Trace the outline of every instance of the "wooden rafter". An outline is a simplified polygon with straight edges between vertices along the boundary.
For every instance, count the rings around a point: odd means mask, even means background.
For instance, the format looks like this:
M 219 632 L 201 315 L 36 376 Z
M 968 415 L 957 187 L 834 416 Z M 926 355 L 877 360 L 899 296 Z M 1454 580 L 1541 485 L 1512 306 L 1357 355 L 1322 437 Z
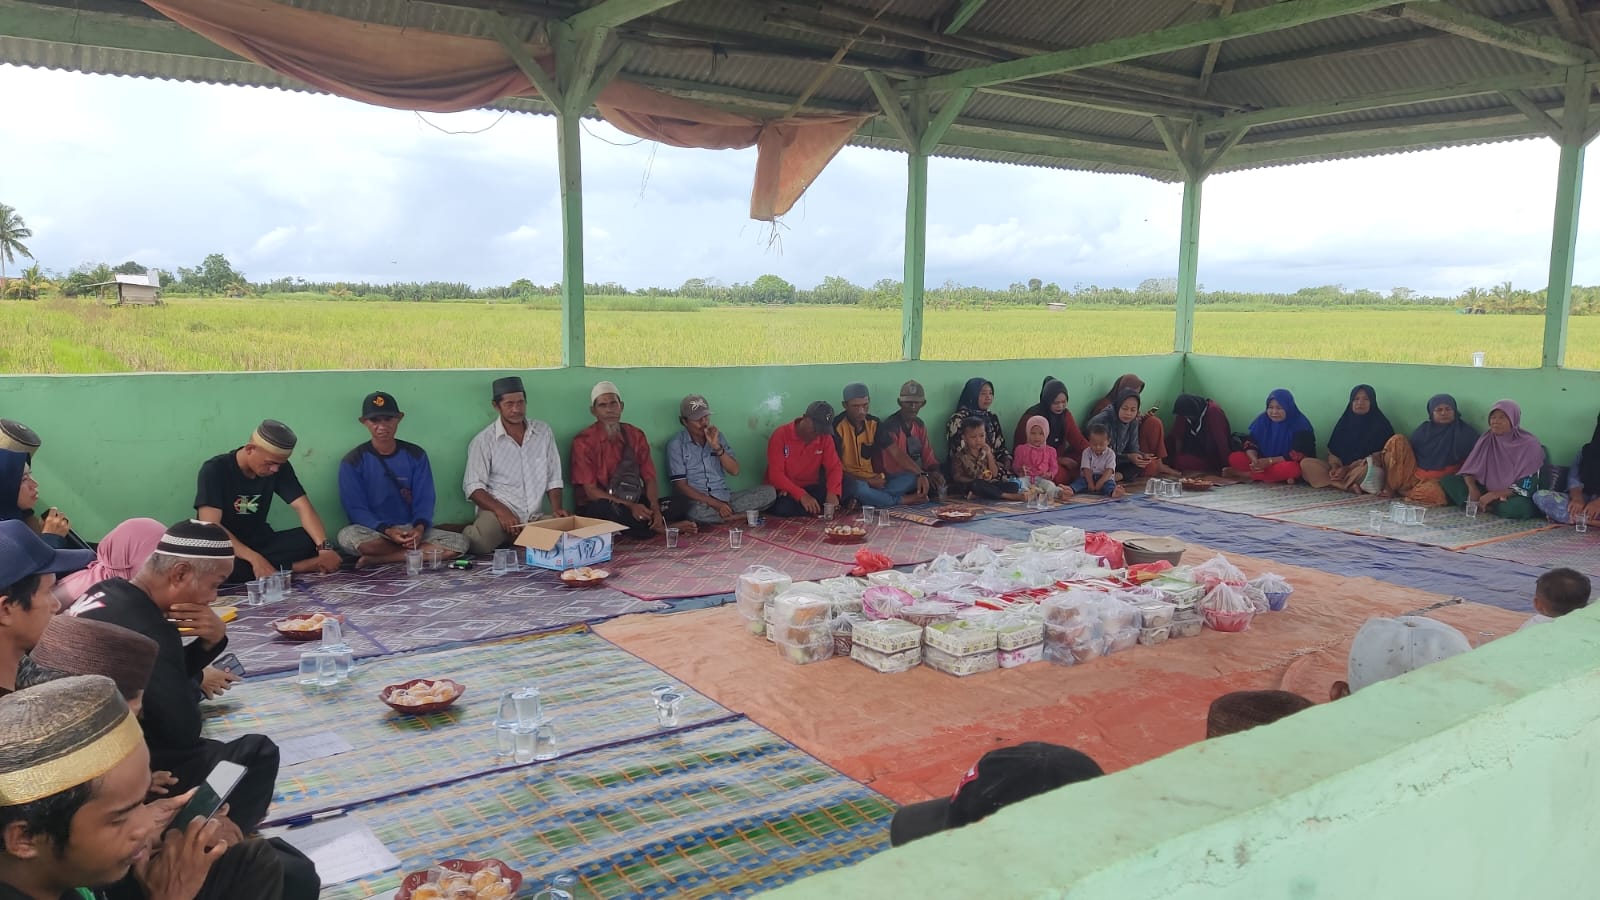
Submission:
M 658 11 L 681 0 L 602 0 L 602 2 L 585 8 L 567 19 L 567 24 L 579 32 L 600 28 L 611 28 Z
M 1208 92 L 1210 81 L 1219 57 L 1222 45 L 1221 40 L 1207 45 L 1205 56 L 1199 77 L 1198 94 L 1203 96 Z M 1235 4 L 1235 0 L 1221 0 L 1218 10 L 1218 17 L 1225 17 L 1232 14 Z
M 1569 65 L 1592 63 L 1600 58 L 1593 50 L 1561 39 L 1506 25 L 1487 17 L 1466 12 L 1443 2 L 1407 3 L 1398 9 L 1402 18 L 1451 34 L 1491 46 L 1555 63 Z
M 1554 15 L 1561 33 L 1569 42 L 1586 46 L 1590 49 L 1600 51 L 1600 33 L 1584 18 L 1576 0 L 1547 0 L 1547 4 Z

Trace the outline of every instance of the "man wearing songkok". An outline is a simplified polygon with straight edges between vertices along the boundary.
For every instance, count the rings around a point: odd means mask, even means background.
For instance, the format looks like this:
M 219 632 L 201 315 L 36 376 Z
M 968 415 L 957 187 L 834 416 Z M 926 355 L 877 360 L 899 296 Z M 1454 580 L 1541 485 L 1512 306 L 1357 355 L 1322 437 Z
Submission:
M 224 625 L 210 605 L 233 564 L 228 534 L 218 525 L 189 519 L 171 526 L 145 565 L 131 580 L 110 579 L 92 587 L 68 610 L 69 614 L 121 625 L 153 639 L 160 649 L 144 698 L 142 723 L 155 768 L 172 772 L 178 790 L 187 790 L 203 780 L 218 760 L 230 760 L 248 769 L 230 798 L 230 816 L 246 834 L 252 832 L 264 818 L 274 791 L 279 762 L 278 747 L 266 736 L 250 734 L 226 743 L 201 737 L 202 720 L 194 680 L 228 645 Z M 185 648 L 178 629 L 187 628 L 196 638 Z
M 551 517 L 565 516 L 560 458 L 548 423 L 526 418 L 527 399 L 521 378 L 509 375 L 495 380 L 492 385 L 492 402 L 498 417 L 470 441 L 462 490 L 479 511 L 464 531 L 473 553 L 482 555 L 506 544 L 525 523 L 543 518 L 542 505 L 548 498 Z
M 403 562 L 407 551 L 426 549 L 439 551 L 441 559 L 454 559 L 468 551 L 468 541 L 463 535 L 434 528 L 435 494 L 429 455 L 420 447 L 395 437 L 403 415 L 393 395 L 379 391 L 364 397 L 359 420 L 372 437 L 346 454 L 339 467 L 339 488 L 342 505 L 351 524 L 339 531 L 337 541 L 344 553 L 358 557 L 358 566 Z
M 285 567 L 297 572 L 334 573 L 342 563 L 316 510 L 301 485 L 289 460 L 297 441 L 295 433 L 285 424 L 269 419 L 262 422 L 246 445 L 207 460 L 199 471 L 195 507 L 198 519 L 223 525 L 232 538 L 236 562 L 228 582 L 243 582 L 269 575 Z M 301 527 L 279 532 L 271 528 L 267 521 L 275 495 L 291 505 L 299 517 Z
M 648 538 L 665 530 L 666 522 L 661 506 L 658 480 L 648 439 L 642 430 L 621 421 L 624 406 L 617 386 L 610 381 L 600 381 L 592 388 L 590 411 L 596 421 L 573 438 L 571 462 L 576 504 L 578 515 L 609 520 L 629 527 L 627 535 L 637 538 Z M 692 532 L 697 528 L 693 522 L 674 522 Z
M 52 549 L 21 520 L 0 521 L 0 696 L 14 691 L 18 666 L 24 655 L 34 647 L 59 606 L 52 590 L 57 574 L 81 569 L 94 559 L 92 551 Z
M 154 900 L 224 900 L 275 900 L 283 894 L 281 870 L 267 843 L 254 840 L 232 853 L 220 821 L 195 818 L 182 832 L 165 828 L 187 798 L 183 796 L 144 804 L 150 782 L 149 757 L 134 719 L 109 678 L 76 675 L 0 699 L 0 900 L 100 900 L 104 898 Z
M 679 421 L 684 427 L 667 442 L 666 453 L 674 506 L 681 504 L 686 518 L 700 524 L 717 525 L 749 511 L 765 510 L 776 501 L 777 495 L 773 486 L 762 484 L 735 491 L 729 489 L 726 478 L 740 474 L 740 464 L 728 439 L 712 422 L 712 410 L 704 395 L 689 395 L 680 400 Z

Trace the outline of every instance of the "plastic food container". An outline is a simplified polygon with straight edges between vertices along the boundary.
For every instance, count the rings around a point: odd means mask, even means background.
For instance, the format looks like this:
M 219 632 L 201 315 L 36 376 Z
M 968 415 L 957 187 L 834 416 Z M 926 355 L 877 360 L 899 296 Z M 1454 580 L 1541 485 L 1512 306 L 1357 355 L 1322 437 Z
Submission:
M 997 654 L 997 661 L 1000 668 L 1013 668 L 1033 662 L 1037 662 L 1043 659 L 1044 644 L 1041 642 L 1027 646 L 1010 649 L 999 650 Z
M 1010 622 L 999 627 L 997 634 L 997 647 L 1002 651 L 1015 650 L 1040 644 L 1044 639 L 1044 623 L 1040 621 L 1027 621 L 1025 622 Z
M 759 600 L 764 604 L 791 588 L 793 582 L 789 576 L 771 569 L 761 569 L 754 571 L 748 571 L 740 575 L 736 583 L 735 599 Z
M 901 608 L 895 613 L 896 617 L 919 627 L 925 628 L 932 625 L 955 621 L 960 608 L 956 604 L 940 601 L 921 601 Z
M 997 651 L 993 650 L 978 653 L 963 655 L 951 654 L 930 646 L 923 649 L 923 663 L 933 669 L 958 677 L 962 677 L 995 670 L 998 666 Z
M 863 622 L 854 627 L 852 656 L 862 648 L 882 654 L 892 654 L 921 649 L 923 629 L 904 620 L 890 619 L 884 620 Z
M 1171 623 L 1152 627 L 1148 626 L 1140 630 L 1138 634 L 1138 644 L 1148 646 L 1154 646 L 1165 642 L 1170 637 Z
M 792 663 L 803 665 L 828 659 L 834 657 L 834 646 L 833 637 L 830 632 L 824 632 L 820 639 L 807 642 L 792 642 L 778 638 L 774 640 L 783 658 Z
M 1082 550 L 1085 545 L 1086 536 L 1084 530 L 1069 526 L 1046 526 L 1030 531 L 1030 544 L 1035 547 L 1047 550 Z
M 832 612 L 832 600 L 824 594 L 800 592 L 792 589 L 778 597 L 770 603 L 770 613 L 768 617 L 773 625 L 793 625 L 802 626 L 826 623 Z
M 893 673 L 906 671 L 921 664 L 922 654 L 920 647 L 893 653 L 885 653 L 863 645 L 860 641 L 860 627 L 856 631 L 857 639 L 852 648 L 850 658 L 880 673 Z
M 1198 636 L 1202 632 L 1203 621 L 1197 610 L 1192 609 L 1178 612 L 1169 627 L 1169 638 L 1177 638 Z
M 1063 627 L 1046 623 L 1043 627 L 1044 635 L 1044 643 L 1066 646 L 1076 643 L 1088 636 L 1100 633 L 1098 628 L 1087 622 L 1082 622 L 1076 625 Z
M 1105 639 L 1105 653 L 1121 652 L 1132 648 L 1137 644 L 1141 629 L 1134 627 L 1108 632 Z
M 954 621 L 930 625 L 925 628 L 924 643 L 926 648 L 956 656 L 964 656 L 996 650 L 998 646 L 998 634 L 994 628 L 965 621 Z
M 1175 607 L 1165 602 L 1157 601 L 1155 602 L 1142 602 L 1137 605 L 1142 617 L 1143 627 L 1148 628 L 1160 627 L 1170 624 L 1176 611 Z

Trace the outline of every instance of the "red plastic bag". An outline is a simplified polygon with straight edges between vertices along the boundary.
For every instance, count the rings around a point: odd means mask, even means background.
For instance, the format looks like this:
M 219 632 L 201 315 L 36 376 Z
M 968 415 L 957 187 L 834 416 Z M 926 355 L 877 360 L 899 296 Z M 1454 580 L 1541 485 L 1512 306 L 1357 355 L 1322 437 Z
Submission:
M 1175 568 L 1172 564 L 1165 560 L 1158 560 L 1150 563 L 1136 564 L 1128 567 L 1128 580 L 1136 584 L 1142 584 L 1154 579 L 1162 572 Z
M 855 553 L 856 566 L 849 574 L 855 577 L 863 577 L 871 572 L 883 571 L 893 568 L 893 562 L 890 558 L 883 554 L 863 547 Z
M 1086 534 L 1085 545 L 1085 553 L 1104 559 L 1110 568 L 1122 568 L 1126 565 L 1123 547 L 1122 543 L 1110 538 L 1107 534 L 1099 532 L 1091 532 Z

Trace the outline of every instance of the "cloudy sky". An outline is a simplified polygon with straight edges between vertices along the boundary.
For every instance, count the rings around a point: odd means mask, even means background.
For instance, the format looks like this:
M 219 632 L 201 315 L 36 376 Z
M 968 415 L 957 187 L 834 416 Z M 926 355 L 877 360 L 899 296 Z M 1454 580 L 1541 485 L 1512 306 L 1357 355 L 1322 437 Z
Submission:
M 0 141 L 0 201 L 16 208 L 35 233 L 29 245 L 45 268 L 62 271 L 82 262 L 128 260 L 173 270 L 220 251 L 253 281 L 294 274 L 315 280 L 448 280 L 495 286 L 522 277 L 549 284 L 560 279 L 560 242 L 553 118 L 483 113 L 423 116 L 307 94 L 0 67 L 7 127 Z M 1549 140 L 1219 175 L 1206 184 L 1200 281 L 1210 289 L 1279 290 L 1334 283 L 1385 291 L 1397 286 L 1447 295 L 1508 280 L 1526 288 L 1545 285 L 1557 153 Z M 693 151 L 654 146 L 589 121 L 584 146 L 588 281 L 617 281 L 629 287 L 676 286 L 693 277 L 745 282 L 770 271 L 806 288 L 835 273 L 860 284 L 900 275 L 906 158 L 898 154 L 847 147 L 776 230 L 746 217 L 755 151 Z M 929 284 L 953 280 L 998 288 L 1034 277 L 1063 285 L 1135 286 L 1142 278 L 1175 276 L 1181 188 L 1141 179 L 934 159 L 930 166 Z M 1577 270 L 1579 283 L 1600 282 L 1600 215 L 1584 221 Z M 1591 166 L 1584 194 L 1600 199 L 1599 164 Z

